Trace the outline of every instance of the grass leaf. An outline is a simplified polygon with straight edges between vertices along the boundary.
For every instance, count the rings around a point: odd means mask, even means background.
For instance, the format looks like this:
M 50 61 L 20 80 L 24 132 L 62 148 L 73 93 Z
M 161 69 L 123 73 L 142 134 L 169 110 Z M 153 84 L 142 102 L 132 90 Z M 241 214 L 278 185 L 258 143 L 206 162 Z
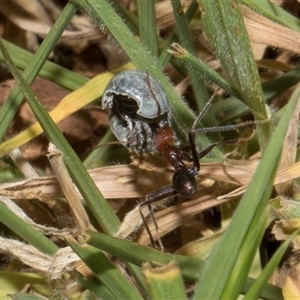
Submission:
M 247 249 L 251 243 L 251 238 L 257 244 L 256 236 L 259 225 L 264 229 L 263 221 L 266 216 L 266 208 L 273 186 L 273 182 L 280 159 L 282 145 L 288 125 L 298 99 L 300 90 L 300 86 L 297 87 L 290 102 L 287 106 L 286 111 L 276 128 L 273 136 L 260 163 L 255 172 L 253 178 L 246 191 L 237 209 L 227 230 L 208 258 L 201 273 L 201 278 L 195 293 L 195 299 L 220 299 L 224 297 L 230 299 L 236 299 L 244 283 L 257 249 L 253 247 L 248 253 Z M 215 272 L 216 269 L 223 270 L 227 270 L 227 272 Z M 248 261 L 246 265 L 242 262 Z M 234 276 L 234 282 L 232 282 Z

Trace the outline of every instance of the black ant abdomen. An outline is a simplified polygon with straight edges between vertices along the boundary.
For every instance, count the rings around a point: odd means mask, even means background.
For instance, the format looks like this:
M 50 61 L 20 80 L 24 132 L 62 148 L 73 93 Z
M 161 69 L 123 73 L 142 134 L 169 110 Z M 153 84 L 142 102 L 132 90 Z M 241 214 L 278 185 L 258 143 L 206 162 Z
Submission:
M 182 196 L 188 198 L 195 196 L 195 195 L 197 191 L 197 184 L 196 177 L 193 173 L 186 169 L 179 169 L 174 173 L 172 181 L 173 186 L 177 193 Z

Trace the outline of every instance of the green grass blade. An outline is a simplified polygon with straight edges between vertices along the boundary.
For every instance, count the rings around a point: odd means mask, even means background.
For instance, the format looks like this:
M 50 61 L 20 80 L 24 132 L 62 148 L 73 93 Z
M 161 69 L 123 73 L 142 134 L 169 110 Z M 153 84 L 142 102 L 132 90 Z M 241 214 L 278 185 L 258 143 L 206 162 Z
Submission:
M 173 55 L 183 64 L 188 66 L 188 68 L 193 68 L 197 73 L 199 77 L 199 75 L 215 83 L 229 93 L 234 96 L 238 98 L 240 97 L 238 92 L 233 85 L 216 71 L 203 62 L 201 59 L 197 58 L 194 54 L 190 52 L 186 49 L 177 44 L 172 44 L 174 50 L 170 50 Z
M 241 96 L 241 100 L 250 107 L 256 120 L 268 119 L 267 110 L 265 104 L 259 76 L 255 61 L 253 55 L 241 12 L 239 6 L 228 0 L 204 1 L 199 0 L 203 10 L 202 22 L 204 30 L 216 55 L 220 61 L 224 69 L 228 74 L 232 82 L 235 86 Z M 271 136 L 271 126 L 269 122 L 258 126 L 258 134 L 261 150 L 265 150 Z
M 258 1 L 254 0 L 240 0 L 239 2 L 247 6 L 252 9 L 256 12 L 272 20 L 277 23 L 278 23 L 295 30 L 299 32 L 300 30 L 299 23 L 299 19 L 286 11 L 278 5 L 275 4 L 268 0 L 262 0 Z
M 267 82 L 262 84 L 265 100 L 267 102 L 268 102 L 281 93 L 285 91 L 296 84 L 300 81 L 300 65 L 292 70 L 281 75 Z M 215 116 L 219 121 L 219 123 L 224 123 L 229 122 L 236 119 L 244 116 L 249 113 L 250 113 L 250 109 L 243 103 L 234 97 L 226 98 L 226 104 L 224 101 L 214 104 L 212 108 L 215 112 Z
M 243 257 L 239 253 L 246 253 L 248 249 L 244 249 L 252 240 L 257 226 L 265 216 L 266 212 L 267 203 L 272 190 L 273 182 L 280 159 L 282 145 L 288 125 L 295 108 L 300 90 L 300 86 L 298 86 L 284 114 L 276 128 L 268 147 L 242 199 L 226 232 L 214 249 L 206 262 L 202 271 L 201 278 L 195 293 L 195 299 L 221 299 L 225 295 L 231 299 L 236 299 L 247 275 L 250 267 L 249 264 L 244 267 L 243 262 L 252 260 L 255 255 L 255 251 L 251 251 Z M 239 278 L 235 277 L 238 282 L 232 282 L 232 275 L 237 276 L 238 273 Z M 216 270 L 227 270 L 227 272 L 216 272 Z
M 55 83 L 67 89 L 71 90 L 75 90 L 84 85 L 89 79 L 81 75 L 77 74 L 50 61 L 45 61 L 44 64 L 38 75 Z M 44 41 L 39 48 L 35 54 L 25 50 L 3 39 L 4 44 L 11 56 L 16 66 L 20 69 L 33 68 L 27 65 L 33 63 L 39 60 L 44 61 L 44 57 L 48 51 L 43 54 L 43 48 L 44 42 L 48 40 L 46 36 Z M 5 60 L 2 53 L 0 51 L 0 61 L 5 63 Z M 51 36 L 52 32 L 51 29 L 48 34 Z M 57 18 L 57 22 L 59 22 L 61 18 Z M 65 21 L 67 19 L 62 17 Z M 65 9 L 68 7 L 66 5 Z M 42 50 L 38 50 L 42 48 Z M 23 75 L 27 73 L 23 73 Z
M 177 41 L 177 38 L 175 33 L 169 40 L 166 44 L 165 42 L 164 45 L 160 54 L 158 61 L 161 66 L 163 67 L 167 66 L 166 65 L 169 61 L 171 57 L 171 55 L 169 51 L 171 47 L 172 44 Z M 193 0 L 186 12 L 185 15 L 186 20 L 189 25 L 191 22 L 198 8 L 198 4 L 196 0 Z
M 142 264 L 148 261 L 154 261 L 162 264 L 166 264 L 173 260 L 174 260 L 176 264 L 181 270 L 182 274 L 186 280 L 193 282 L 199 277 L 200 269 L 204 263 L 200 259 L 165 253 L 159 251 L 148 247 L 144 246 L 137 245 L 129 241 L 98 233 L 89 231 L 88 236 L 87 243 L 106 252 L 110 253 L 118 257 L 124 261 L 127 261 L 138 266 L 142 266 Z
M 163 299 L 167 299 L 174 300 L 172 299 L 182 300 L 186 300 L 186 295 L 184 285 L 179 268 L 177 267 L 175 263 L 171 261 L 170 263 L 164 266 L 156 268 L 152 268 L 149 262 L 143 265 L 143 270 L 146 280 L 150 295 L 151 295 L 151 299 L 156 299 L 158 300 Z
M 46 275 L 39 274 L 27 272 L 23 270 L 19 272 L 15 270 L 10 271 L 0 271 L 0 299 L 8 299 L 6 294 L 13 293 L 18 293 L 23 289 L 26 284 L 30 284 L 37 292 L 45 297 L 50 297 L 52 293 L 48 283 L 47 284 L 47 279 Z
M 139 25 L 139 23 L 138 16 L 132 11 L 128 10 L 125 6 L 121 4 L 119 0 L 112 0 L 111 2 L 116 8 L 116 10 L 119 16 L 125 21 L 127 25 L 133 33 L 134 35 L 138 35 L 139 31 L 138 29 Z
M 251 287 L 243 299 L 246 300 L 258 299 L 260 296 L 261 292 L 265 286 L 275 270 L 278 266 L 279 265 L 282 258 L 289 246 L 291 241 L 295 237 L 296 233 L 295 233 L 281 245 L 273 255 L 271 259 L 263 270 L 259 277 L 257 278 L 255 282 Z
M 76 253 L 88 267 L 92 270 L 94 274 L 106 287 L 114 296 L 117 299 L 142 299 L 141 295 L 139 295 L 130 283 L 120 272 L 102 251 L 91 246 L 86 246 L 82 247 L 73 241 L 69 241 L 69 244 Z
M 76 12 L 76 7 L 72 4 L 67 4 L 59 17 L 51 29 L 49 33 L 42 44 L 39 48 L 36 54 L 32 59 L 28 67 L 24 70 L 23 76 L 28 82 L 30 84 L 33 82 L 56 43 L 63 32 Z M 20 91 L 19 87 L 15 86 L 1 108 L 0 113 L 1 126 L 0 127 L 0 140 L 2 140 L 12 120 L 19 108 L 23 100 L 23 95 Z
M 189 282 L 194 282 L 198 281 L 200 272 L 203 267 L 203 261 L 196 258 L 164 253 L 148 247 L 137 245 L 129 241 L 120 239 L 99 233 L 93 232 L 88 232 L 88 236 L 87 243 L 106 252 L 110 253 L 124 261 L 126 261 L 139 266 L 148 261 L 154 261 L 161 264 L 166 264 L 173 260 L 180 269 L 185 280 Z M 264 289 L 261 295 L 262 298 L 266 300 L 282 300 L 281 289 L 278 287 L 268 284 Z M 247 278 L 244 286 L 241 292 L 246 293 L 253 284 L 255 280 L 252 278 Z
M 150 52 L 153 57 L 158 57 L 158 46 L 157 48 L 158 42 L 156 25 L 155 4 L 154 0 L 149 0 L 147 1 L 138 1 L 137 4 L 138 11 L 139 29 L 139 35 L 141 42 L 144 46 Z
M 241 13 L 238 6 L 233 5 L 230 1 L 218 1 L 200 1 L 201 5 L 204 10 L 202 20 L 203 27 L 212 46 L 223 67 L 229 76 L 242 98 L 241 100 L 245 102 L 256 114 L 260 115 L 260 119 L 267 118 L 267 113 L 264 104 L 260 80 L 255 61 L 252 53 L 250 44 Z
M 47 254 L 54 255 L 59 248 L 51 241 L 47 238 L 41 233 L 39 232 L 29 224 L 24 221 L 14 214 L 11 210 L 7 208 L 7 206 L 0 202 L 0 222 L 4 224 L 23 239 L 36 248 L 40 251 Z
M 80 284 L 87 289 L 94 295 L 95 295 L 96 299 L 103 299 L 118 300 L 103 283 L 96 278 L 95 277 L 87 279 L 80 276 L 78 278 L 79 285 Z

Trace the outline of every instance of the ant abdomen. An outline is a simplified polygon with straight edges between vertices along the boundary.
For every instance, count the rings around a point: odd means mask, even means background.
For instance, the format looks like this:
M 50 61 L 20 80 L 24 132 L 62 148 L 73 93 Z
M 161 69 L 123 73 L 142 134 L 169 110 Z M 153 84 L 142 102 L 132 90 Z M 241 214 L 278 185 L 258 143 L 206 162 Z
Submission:
M 192 197 L 196 194 L 197 190 L 197 183 L 195 175 L 187 169 L 179 169 L 174 173 L 172 181 L 173 186 L 177 193 L 184 197 L 188 198 Z

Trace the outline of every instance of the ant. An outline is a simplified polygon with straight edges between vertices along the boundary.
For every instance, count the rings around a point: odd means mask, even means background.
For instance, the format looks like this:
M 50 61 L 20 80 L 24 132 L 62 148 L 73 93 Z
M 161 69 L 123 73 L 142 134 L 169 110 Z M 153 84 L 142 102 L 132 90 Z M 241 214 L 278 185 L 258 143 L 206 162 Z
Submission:
M 176 139 L 175 135 L 169 121 L 170 117 L 166 96 L 163 87 L 153 78 L 149 74 L 134 70 L 136 71 L 127 71 L 117 74 L 108 85 L 103 96 L 103 107 L 110 107 L 111 129 L 119 140 L 128 148 L 137 153 L 154 151 L 162 156 L 172 165 L 175 170 L 172 180 L 172 184 L 157 190 L 147 195 L 145 201 L 141 202 L 138 206 L 139 211 L 146 230 L 150 238 L 151 243 L 155 248 L 155 243 L 142 209 L 145 205 L 148 209 L 157 234 L 157 238 L 161 250 L 164 249 L 158 233 L 158 227 L 151 204 L 175 195 L 179 195 L 186 198 L 191 198 L 197 194 L 197 185 L 196 176 L 198 176 L 200 169 L 200 164 L 199 159 L 207 155 L 212 149 L 218 145 L 225 145 L 234 144 L 251 139 L 253 137 L 235 139 L 215 142 L 198 152 L 196 147 L 195 136 L 196 132 L 216 132 L 236 130 L 240 127 L 244 127 L 248 125 L 255 125 L 268 122 L 269 121 L 250 121 L 238 124 L 219 126 L 204 128 L 196 128 L 210 107 L 218 91 L 216 90 L 204 107 L 194 122 L 191 129 L 188 134 L 188 140 L 190 145 L 191 155 L 181 149 L 174 143 Z M 144 110 L 143 101 L 151 104 L 152 110 Z M 192 162 L 192 167 L 188 166 L 185 162 Z M 134 136 L 136 140 L 131 139 Z
M 192 156 L 178 147 L 174 145 L 175 135 L 171 127 L 167 125 L 163 128 L 158 130 L 153 137 L 153 149 L 160 154 L 172 165 L 175 170 L 172 180 L 172 185 L 166 186 L 151 193 L 146 196 L 146 200 L 142 202 L 138 205 L 139 211 L 152 245 L 155 246 L 155 242 L 153 237 L 147 224 L 147 222 L 142 210 L 143 206 L 147 206 L 157 234 L 157 240 L 162 251 L 164 248 L 158 234 L 158 227 L 151 204 L 175 195 L 179 195 L 185 198 L 191 198 L 197 194 L 197 185 L 196 176 L 198 176 L 200 169 L 200 164 L 199 160 L 208 154 L 212 149 L 218 145 L 227 145 L 234 144 L 251 139 L 253 137 L 235 139 L 215 142 L 198 152 L 196 148 L 195 137 L 195 132 L 215 132 L 235 130 L 248 125 L 255 125 L 259 123 L 264 123 L 267 121 L 250 121 L 238 124 L 201 128 L 196 128 L 207 111 L 210 107 L 214 98 L 218 91 L 218 89 L 211 97 L 194 122 L 191 129 L 188 134 L 188 139 L 190 146 Z M 188 166 L 184 161 L 193 163 L 192 167 Z

